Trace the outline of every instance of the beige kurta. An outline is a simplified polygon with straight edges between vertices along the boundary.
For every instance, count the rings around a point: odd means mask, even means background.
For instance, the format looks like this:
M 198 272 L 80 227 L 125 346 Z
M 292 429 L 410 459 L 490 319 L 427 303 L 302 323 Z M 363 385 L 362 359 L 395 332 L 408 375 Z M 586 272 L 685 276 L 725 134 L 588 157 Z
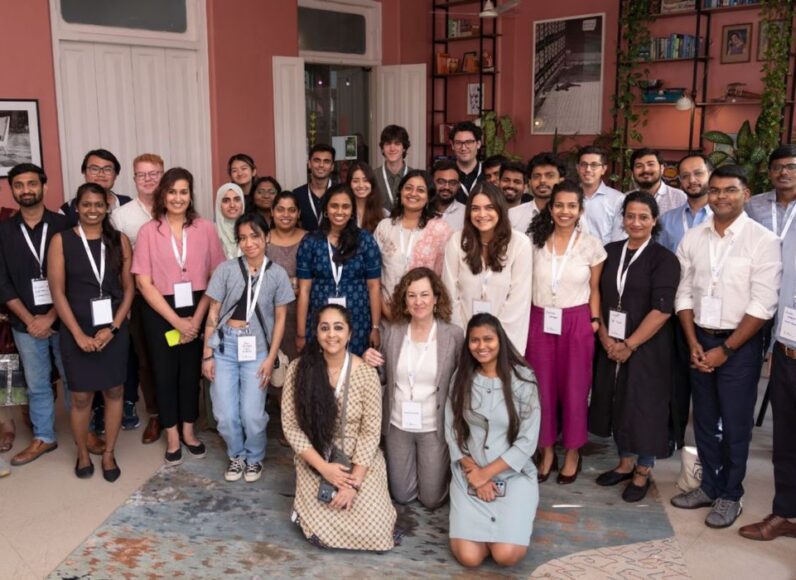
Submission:
M 335 509 L 317 499 L 320 476 L 299 455 L 313 446 L 298 424 L 294 402 L 294 384 L 298 361 L 294 361 L 289 367 L 282 397 L 282 423 L 285 436 L 295 453 L 296 483 L 294 510 L 298 514 L 299 524 L 306 537 L 330 548 L 383 551 L 393 548 L 396 513 L 389 496 L 385 459 L 379 447 L 382 413 L 382 393 L 378 375 L 372 367 L 362 363 L 351 371 L 346 421 L 344 433 L 345 445 L 336 440 L 336 444 L 349 456 L 354 464 L 366 466 L 368 470 L 364 481 L 349 511 Z M 338 421 L 342 414 L 342 395 L 338 400 Z

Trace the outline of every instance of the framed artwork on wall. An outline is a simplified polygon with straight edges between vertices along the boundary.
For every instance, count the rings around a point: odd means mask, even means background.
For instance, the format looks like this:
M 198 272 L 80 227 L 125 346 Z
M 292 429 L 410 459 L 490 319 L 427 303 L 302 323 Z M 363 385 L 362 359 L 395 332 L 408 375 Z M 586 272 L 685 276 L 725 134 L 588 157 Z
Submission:
M 467 115 L 479 115 L 481 111 L 481 96 L 483 92 L 483 84 L 479 85 L 478 83 L 468 83 L 467 88 Z
M 720 61 L 722 64 L 733 63 L 745 63 L 751 61 L 752 31 L 752 23 L 744 23 L 742 24 L 733 24 L 723 26 L 722 31 L 721 56 Z
M 758 43 L 756 61 L 765 61 L 765 53 L 767 49 L 769 37 L 772 35 L 782 34 L 785 28 L 785 21 L 779 20 L 774 21 L 760 21 L 758 31 Z
M 39 121 L 38 100 L 22 100 L 0 99 L 0 177 L 6 177 L 12 167 L 20 163 L 33 163 L 41 167 L 42 163 L 41 138 Z
M 604 32 L 605 14 L 601 13 L 551 20 L 533 22 L 533 58 L 531 75 L 533 79 L 531 133 L 540 135 L 563 134 L 596 135 L 602 131 L 604 56 Z

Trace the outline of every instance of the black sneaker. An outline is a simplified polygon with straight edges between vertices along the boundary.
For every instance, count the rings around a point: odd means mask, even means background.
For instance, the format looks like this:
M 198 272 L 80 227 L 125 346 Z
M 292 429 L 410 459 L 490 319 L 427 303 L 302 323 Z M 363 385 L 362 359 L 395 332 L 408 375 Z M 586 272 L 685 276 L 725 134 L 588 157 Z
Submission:
M 191 445 L 183 441 L 183 443 L 192 457 L 198 459 L 206 457 L 206 448 L 203 442 L 200 441 L 198 445 Z
M 122 430 L 132 430 L 138 428 L 140 425 L 140 420 L 137 414 L 135 403 L 130 401 L 124 401 L 122 424 Z
M 169 466 L 176 466 L 181 464 L 183 460 L 182 451 L 181 447 L 173 452 L 166 451 L 164 456 L 165 460 L 165 464 Z
M 246 482 L 251 483 L 255 482 L 260 479 L 261 475 L 262 475 L 263 467 L 261 462 L 257 462 L 250 464 L 247 462 L 244 474 L 244 478 Z

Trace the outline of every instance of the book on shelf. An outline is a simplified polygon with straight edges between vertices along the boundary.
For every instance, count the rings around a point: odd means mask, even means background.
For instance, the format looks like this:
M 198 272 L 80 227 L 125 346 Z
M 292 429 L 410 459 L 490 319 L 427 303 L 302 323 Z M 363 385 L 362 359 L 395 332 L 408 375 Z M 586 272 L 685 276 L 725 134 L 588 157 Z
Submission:
M 473 37 L 478 35 L 480 28 L 479 24 L 478 24 L 466 19 L 449 18 L 447 21 L 447 38 L 449 39 Z
M 647 61 L 652 60 L 661 60 L 684 59 L 692 58 L 704 55 L 704 39 L 701 37 L 698 38 L 692 35 L 675 33 L 665 37 L 660 37 L 652 38 L 648 47 L 642 47 L 639 52 L 639 59 Z
M 759 0 L 703 0 L 702 5 L 702 9 L 709 9 L 740 6 L 751 6 L 760 4 Z

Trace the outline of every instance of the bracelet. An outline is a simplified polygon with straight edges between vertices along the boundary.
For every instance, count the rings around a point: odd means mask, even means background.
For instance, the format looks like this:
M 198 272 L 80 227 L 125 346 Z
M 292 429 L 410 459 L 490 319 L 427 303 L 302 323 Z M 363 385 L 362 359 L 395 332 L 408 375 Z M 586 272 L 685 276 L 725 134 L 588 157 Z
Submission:
M 595 322 L 599 325 L 601 325 L 601 318 L 599 317 L 592 317 L 591 320 L 592 323 L 596 323 Z
M 378 326 L 372 326 L 372 330 L 380 330 L 380 327 Z
M 214 355 L 210 355 L 206 357 L 204 357 L 202 358 L 202 362 L 206 362 L 214 359 Z

